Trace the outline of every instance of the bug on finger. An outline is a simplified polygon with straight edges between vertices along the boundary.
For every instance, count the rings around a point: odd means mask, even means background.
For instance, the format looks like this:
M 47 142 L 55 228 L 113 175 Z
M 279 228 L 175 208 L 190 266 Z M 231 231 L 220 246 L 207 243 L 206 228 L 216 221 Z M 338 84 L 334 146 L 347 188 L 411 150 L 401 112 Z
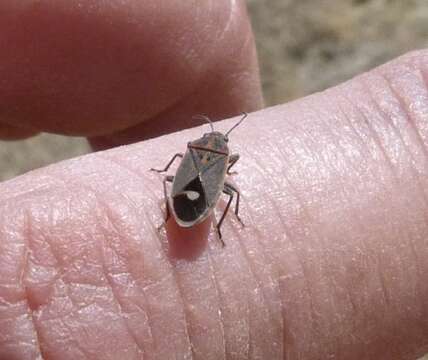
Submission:
M 216 226 L 218 236 L 224 247 L 221 230 L 221 226 L 236 194 L 235 214 L 240 223 L 244 225 L 239 216 L 239 208 L 240 194 L 237 188 L 226 180 L 226 175 L 233 175 L 230 170 L 239 158 L 239 154 L 230 154 L 228 146 L 228 134 L 244 121 L 248 114 L 244 113 L 242 118 L 230 129 L 224 134 L 215 130 L 211 120 L 204 116 L 200 117 L 210 124 L 211 132 L 205 133 L 202 137 L 188 143 L 186 153 L 176 153 L 163 169 L 150 169 L 160 173 L 166 172 L 177 158 L 182 159 L 175 176 L 167 175 L 163 181 L 164 193 L 166 204 L 166 222 L 172 214 L 179 226 L 189 228 L 203 221 L 211 215 L 222 193 L 230 196 L 221 217 Z M 170 195 L 167 194 L 166 182 L 172 182 L 172 190 Z

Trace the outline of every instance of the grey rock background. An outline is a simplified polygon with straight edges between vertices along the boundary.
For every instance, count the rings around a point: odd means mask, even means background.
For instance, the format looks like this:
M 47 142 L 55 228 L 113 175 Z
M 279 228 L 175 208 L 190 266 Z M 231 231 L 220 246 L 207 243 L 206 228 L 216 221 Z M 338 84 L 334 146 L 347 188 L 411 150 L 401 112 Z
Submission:
M 428 47 L 428 0 L 247 0 L 254 28 L 258 47 L 262 78 L 267 105 L 281 103 L 331 86 L 413 49 Z M 32 169 L 64 159 L 87 153 L 90 149 L 83 139 L 44 134 L 25 141 L 9 142 L 0 142 L 0 181 L 8 179 Z
M 254 27 L 262 72 L 262 76 L 267 104 L 276 104 L 320 90 L 348 79 L 361 72 L 374 67 L 410 50 L 428 47 L 428 1 L 423 0 L 248 0 L 251 15 Z
M 49 134 L 43 134 L 23 141 L 12 141 L 10 142 L 0 141 L 0 181 L 6 180 L 28 171 L 34 169 L 56 162 L 88 153 L 90 149 L 86 141 L 81 138 L 73 138 Z

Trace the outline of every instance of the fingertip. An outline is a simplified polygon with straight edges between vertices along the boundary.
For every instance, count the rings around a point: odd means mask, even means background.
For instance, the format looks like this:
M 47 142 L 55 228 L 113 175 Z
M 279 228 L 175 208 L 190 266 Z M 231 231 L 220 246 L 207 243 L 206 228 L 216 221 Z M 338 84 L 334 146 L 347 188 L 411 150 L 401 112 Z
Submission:
M 212 3 L 198 2 L 197 4 L 181 2 L 160 5 L 155 1 L 142 2 L 134 0 L 115 1 L 69 2 L 43 1 L 28 7 L 15 7 L 9 0 L 0 5 L 0 32 L 7 41 L 0 60 L 0 76 L 6 85 L 0 91 L 0 113 L 17 123 L 44 131 L 72 135 L 96 137 L 107 137 L 129 130 L 125 140 L 133 137 L 135 128 L 142 124 L 155 122 L 172 108 L 173 115 L 159 129 L 152 129 L 156 136 L 169 131 L 170 123 L 185 125 L 186 119 L 197 113 L 205 113 L 217 118 L 223 118 L 247 109 L 245 101 L 259 102 L 261 96 L 256 54 L 249 20 L 245 10 L 245 2 L 224 0 Z M 138 133 L 137 140 L 150 137 L 143 133 Z

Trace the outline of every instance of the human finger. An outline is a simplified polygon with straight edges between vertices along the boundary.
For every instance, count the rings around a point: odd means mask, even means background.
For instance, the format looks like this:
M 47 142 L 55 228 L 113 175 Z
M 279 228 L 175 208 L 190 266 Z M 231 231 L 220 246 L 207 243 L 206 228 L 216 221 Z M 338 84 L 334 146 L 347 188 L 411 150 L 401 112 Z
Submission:
M 161 177 L 148 170 L 185 148 L 188 140 L 199 136 L 205 129 L 197 128 L 69 161 L 34 172 L 1 185 L 0 236 L 0 277 L 2 330 L 0 348 L 3 354 L 43 354 L 47 357 L 75 358 L 83 354 L 89 358 L 145 357 L 150 358 L 279 358 L 413 359 L 426 352 L 428 296 L 426 197 L 426 118 L 428 99 L 425 79 L 428 66 L 427 51 L 410 54 L 340 86 L 292 103 L 250 114 L 246 122 L 230 136 L 230 148 L 241 154 L 236 181 L 242 194 L 241 215 L 246 225 L 243 229 L 233 216 L 228 216 L 222 230 L 226 248 L 220 246 L 213 233 L 208 242 L 208 247 L 195 262 L 169 258 L 167 239 L 155 229 L 163 221 Z M 224 131 L 235 123 L 235 119 L 216 124 L 217 130 Z
M 0 75 L 2 82 L 0 89 L 0 122 L 5 126 L 31 128 L 35 130 L 90 137 L 97 148 L 121 144 L 191 126 L 197 122 L 191 117 L 196 114 L 207 114 L 217 119 L 260 108 L 262 102 L 256 55 L 251 29 L 244 2 L 227 0 L 203 2 L 138 1 L 134 0 L 105 2 L 96 0 L 88 2 L 70 1 L 16 2 L 11 0 L 0 3 L 0 31 L 3 40 L 0 59 Z

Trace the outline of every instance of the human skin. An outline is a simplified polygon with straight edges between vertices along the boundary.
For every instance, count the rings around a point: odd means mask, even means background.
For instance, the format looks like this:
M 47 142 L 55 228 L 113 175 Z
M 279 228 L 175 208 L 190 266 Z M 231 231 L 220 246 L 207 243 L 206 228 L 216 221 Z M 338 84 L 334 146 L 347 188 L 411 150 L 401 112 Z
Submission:
M 171 259 L 165 234 L 155 229 L 163 220 L 161 177 L 147 169 L 164 165 L 174 153 L 185 150 L 186 143 L 209 129 L 207 125 L 57 164 L 0 184 L 0 359 L 171 359 L 327 359 L 414 359 L 428 351 L 428 265 L 427 178 L 428 51 L 414 52 L 337 87 L 285 105 L 251 113 L 245 123 L 230 135 L 230 149 L 241 154 L 234 180 L 242 193 L 241 216 L 247 227 L 242 228 L 231 213 L 222 228 L 226 247 L 222 249 L 212 232 L 204 252 L 194 261 Z M 220 117 L 262 107 L 251 29 L 242 3 L 223 1 L 199 3 L 200 22 L 186 9 L 171 9 L 169 2 L 146 2 L 140 13 L 141 2 L 90 2 L 86 10 L 81 3 L 54 1 L 32 3 L 1 2 L 0 7 L 0 32 L 2 41 L 0 103 L 1 135 L 16 138 L 45 130 L 85 135 L 99 148 L 146 138 L 190 125 L 186 119 L 200 112 Z M 15 63 L 22 64 L 32 51 L 17 46 L 14 29 L 30 44 L 54 36 L 38 49 L 26 75 L 12 68 Z M 141 37 L 143 42 L 116 62 L 105 54 L 124 40 Z M 113 94 L 108 92 L 113 73 L 127 73 L 128 62 L 141 62 Z M 82 38 L 91 23 L 89 43 L 69 42 L 70 12 L 74 29 L 82 29 Z M 157 33 L 142 31 L 161 18 L 168 19 Z M 206 53 L 208 34 L 220 34 L 212 37 L 219 42 L 213 52 Z M 237 118 L 214 124 L 222 132 L 236 122 Z M 185 52 L 168 37 L 182 38 Z M 206 54 L 203 61 L 197 56 L 181 61 L 185 54 Z M 168 71 L 160 60 L 168 51 Z M 26 6 L 35 7 L 25 18 L 22 12 Z M 111 23 L 121 35 L 105 30 Z M 77 56 L 73 61 L 61 59 L 60 55 Z M 23 28 L 15 23 L 20 20 L 29 26 Z M 75 85 L 86 93 L 75 93 Z

